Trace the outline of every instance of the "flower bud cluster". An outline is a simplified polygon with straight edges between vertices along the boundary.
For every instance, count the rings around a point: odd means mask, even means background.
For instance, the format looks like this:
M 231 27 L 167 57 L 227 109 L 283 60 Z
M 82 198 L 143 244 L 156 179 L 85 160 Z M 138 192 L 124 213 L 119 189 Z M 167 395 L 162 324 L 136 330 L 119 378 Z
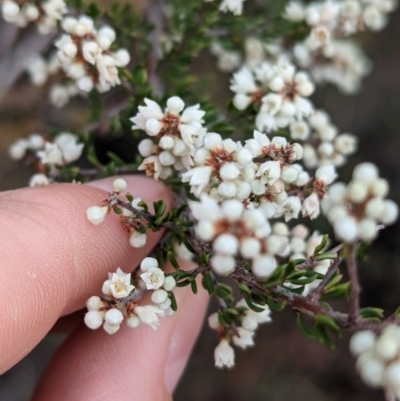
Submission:
M 352 93 L 358 89 L 361 80 L 370 70 L 369 64 L 359 47 L 353 42 L 340 39 L 349 36 L 366 29 L 378 31 L 384 28 L 387 22 L 387 15 L 396 8 L 396 0 L 373 1 L 367 0 L 356 0 L 336 1 L 326 0 L 305 5 L 298 1 L 292 1 L 287 5 L 284 18 L 297 23 L 302 22 L 310 28 L 310 34 L 302 43 L 298 43 L 294 48 L 294 57 L 301 67 L 309 69 L 311 74 L 316 82 L 330 82 L 336 84 L 343 92 Z
M 17 1 L 9 0 L 2 0 L 0 4 L 3 17 L 7 22 L 13 23 L 20 27 L 26 27 L 30 22 L 34 22 L 37 24 L 38 30 L 41 34 L 49 34 L 56 27 L 57 21 L 61 20 L 63 16 L 67 11 L 66 3 L 62 0 L 51 0 L 37 1 L 21 0 Z
M 377 167 L 371 163 L 361 163 L 354 168 L 352 181 L 347 185 L 343 183 L 336 183 L 330 186 L 328 190 L 328 195 L 322 203 L 322 210 L 332 225 L 337 239 L 348 243 L 352 243 L 358 239 L 366 241 L 372 241 L 377 235 L 380 224 L 388 225 L 394 223 L 398 216 L 398 206 L 393 201 L 385 199 L 389 191 L 389 185 L 387 181 L 379 177 L 379 173 Z
M 252 104 L 257 106 L 259 110 L 255 122 L 257 129 L 261 131 L 265 129 L 267 132 L 288 126 L 294 121 L 310 115 L 313 109 L 312 103 L 307 99 L 314 91 L 314 86 L 307 74 L 304 72 L 296 72 L 296 67 L 285 59 L 281 59 L 275 64 L 265 62 L 252 71 L 248 67 L 244 67 L 233 75 L 230 89 L 236 93 L 233 100 L 235 107 L 239 110 L 245 110 Z
M 129 234 L 129 242 L 132 247 L 137 248 L 141 248 L 145 246 L 147 241 L 147 230 L 140 217 L 133 212 L 124 208 L 118 213 L 121 213 L 120 220 L 122 226 Z M 101 224 L 112 208 L 116 208 L 117 204 L 113 199 L 104 206 L 92 206 L 87 209 L 87 218 L 92 224 L 97 225 Z M 111 195 L 111 199 L 127 189 L 128 185 L 124 179 L 120 178 L 113 181 L 113 192 Z M 143 206 L 139 206 L 143 199 L 139 198 L 136 198 L 129 202 L 130 204 L 138 213 L 144 210 Z
M 294 121 L 290 126 L 291 139 L 298 141 L 303 145 L 303 163 L 309 169 L 319 168 L 319 166 L 330 165 L 338 167 L 342 166 L 347 162 L 347 157 L 355 153 L 357 149 L 357 138 L 351 134 L 345 133 L 338 135 L 338 129 L 331 122 L 328 114 L 321 110 L 313 112 L 306 120 Z
M 350 341 L 350 350 L 353 355 L 357 357 L 356 367 L 363 381 L 368 385 L 375 388 L 383 387 L 393 392 L 398 400 L 400 400 L 400 328 L 395 325 L 389 325 L 377 336 L 374 332 L 367 330 L 358 332 L 353 335 Z
M 70 16 L 66 17 L 62 20 L 62 28 L 66 33 L 56 41 L 55 46 L 59 49 L 58 56 L 60 62 L 63 70 L 69 78 L 75 81 L 78 88 L 84 92 L 90 92 L 94 87 L 100 92 L 105 92 L 114 86 L 120 84 L 118 72 L 118 67 L 124 67 L 129 63 L 130 59 L 129 53 L 124 49 L 120 49 L 115 51 L 111 50 L 112 45 L 116 38 L 116 33 L 110 26 L 103 26 L 97 31 L 95 28 L 93 19 L 84 15 L 76 19 Z
M 220 342 L 214 352 L 215 366 L 221 368 L 230 368 L 234 366 L 235 362 L 235 353 L 233 347 L 229 344 L 231 342 L 238 347 L 244 349 L 254 346 L 254 335 L 260 324 L 268 323 L 272 321 L 270 315 L 271 311 L 267 305 L 254 305 L 264 310 L 261 312 L 256 312 L 248 308 L 244 298 L 235 305 L 242 311 L 241 317 L 240 326 L 235 325 L 233 330 L 225 327 L 220 324 L 218 318 L 218 313 L 214 313 L 209 316 L 208 321 L 210 327 L 218 332 L 220 337 Z
M 270 224 L 261 211 L 257 210 L 246 210 L 241 202 L 237 200 L 227 200 L 219 204 L 213 197 L 203 194 L 200 202 L 190 202 L 190 208 L 194 217 L 199 222 L 195 228 L 196 235 L 205 242 L 212 242 L 213 252 L 210 262 L 214 271 L 221 275 L 227 275 L 233 272 L 236 266 L 236 257 L 240 257 L 251 262 L 252 270 L 256 276 L 264 278 L 270 276 L 277 266 L 275 255 L 268 250 L 268 236 L 271 232 Z
M 219 200 L 228 199 L 236 199 L 246 201 L 255 196 L 263 196 L 274 202 L 285 201 L 285 186 L 299 183 L 304 186 L 308 181 L 310 177 L 303 171 L 301 166 L 292 164 L 302 158 L 303 148 L 297 143 L 289 144 L 284 137 L 275 137 L 271 140 L 264 134 L 254 130 L 254 138 L 246 141 L 245 146 L 240 142 L 235 142 L 231 139 L 222 140 L 221 135 L 214 133 L 205 134 L 203 147 L 196 150 L 194 158 L 196 166 L 182 175 L 182 181 L 190 184 L 192 193 L 199 197 L 203 193 L 207 193 Z M 267 160 L 264 162 L 253 162 L 254 159 Z
M 36 133 L 32 134 L 26 139 L 19 139 L 12 144 L 9 149 L 9 155 L 14 160 L 21 160 L 28 155 L 32 155 L 40 163 L 39 170 L 51 173 L 62 167 L 79 159 L 85 145 L 78 143 L 79 139 L 76 135 L 66 132 L 61 132 L 52 140 L 47 140 L 41 135 Z M 30 181 L 30 186 L 43 185 L 48 185 L 51 181 L 46 175 L 41 173 L 33 176 Z
M 172 316 L 174 312 L 171 307 L 171 300 L 168 294 L 175 288 L 175 280 L 172 276 L 165 277 L 164 273 L 158 266 L 157 260 L 153 258 L 147 257 L 142 262 L 140 268 L 140 278 L 137 285 L 151 291 L 151 299 L 154 304 L 140 304 L 135 296 L 137 290 L 133 282 L 131 275 L 123 272 L 119 267 L 115 273 L 109 273 L 109 278 L 103 283 L 102 290 L 105 297 L 102 299 L 96 296 L 89 298 L 86 304 L 88 311 L 85 316 L 84 320 L 86 325 L 93 330 L 102 326 L 107 333 L 113 334 L 119 330 L 121 324 L 125 320 L 128 327 L 135 328 L 142 324 L 146 324 L 155 329 L 160 325 L 159 317 Z
M 203 127 L 203 117 L 206 113 L 200 109 L 198 105 L 186 107 L 182 99 L 176 96 L 168 99 L 166 108 L 164 112 L 157 103 L 149 99 L 145 99 L 146 106 L 139 106 L 139 111 L 137 115 L 130 120 L 134 123 L 133 129 L 140 129 L 146 132 L 151 138 L 144 139 L 139 145 L 139 152 L 145 158 L 138 170 L 145 170 L 148 176 L 153 176 L 157 181 L 158 178 L 165 179 L 171 176 L 174 170 L 180 171 L 190 169 L 193 164 L 194 150 L 202 145 L 204 136 L 206 131 Z
M 48 93 L 49 102 L 56 108 L 61 108 L 67 104 L 69 100 L 79 94 L 83 92 L 77 87 L 76 82 L 66 77 L 62 70 L 60 62 L 56 54 L 52 54 L 48 60 L 47 60 L 40 56 L 36 56 L 30 60 L 26 70 L 29 75 L 31 83 L 36 86 L 44 87 L 50 86 Z

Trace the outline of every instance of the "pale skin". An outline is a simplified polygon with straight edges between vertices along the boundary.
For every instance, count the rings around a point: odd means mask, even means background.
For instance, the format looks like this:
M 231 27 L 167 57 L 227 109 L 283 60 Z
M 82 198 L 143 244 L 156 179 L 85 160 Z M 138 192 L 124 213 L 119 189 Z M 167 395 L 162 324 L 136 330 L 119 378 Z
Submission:
M 4 373 L 30 352 L 53 327 L 70 332 L 68 338 L 56 353 L 35 392 L 33 401 L 110 401 L 164 401 L 173 399 L 171 395 L 183 371 L 202 324 L 208 297 L 202 290 L 195 297 L 188 288 L 175 290 L 180 310 L 172 317 L 162 319 L 160 328 L 155 332 L 148 326 L 130 330 L 123 323 L 119 332 L 111 336 L 101 329 L 93 331 L 84 326 L 83 321 L 85 301 L 92 295 L 98 294 L 108 272 L 120 267 L 125 271 L 132 271 L 160 240 L 162 232 L 149 234 L 146 246 L 141 249 L 134 249 L 129 245 L 127 235 L 121 228 L 116 215 L 110 215 L 102 225 L 96 227 L 86 220 L 86 207 L 100 204 L 112 187 L 113 178 L 109 178 L 88 185 L 66 184 L 16 190 L 0 193 L 0 319 L 0 374 Z M 171 193 L 164 185 L 143 177 L 124 177 L 128 183 L 130 192 L 151 204 L 153 200 L 164 199 L 171 205 Z M 181 261 L 181 266 L 186 269 L 195 268 L 191 262 Z

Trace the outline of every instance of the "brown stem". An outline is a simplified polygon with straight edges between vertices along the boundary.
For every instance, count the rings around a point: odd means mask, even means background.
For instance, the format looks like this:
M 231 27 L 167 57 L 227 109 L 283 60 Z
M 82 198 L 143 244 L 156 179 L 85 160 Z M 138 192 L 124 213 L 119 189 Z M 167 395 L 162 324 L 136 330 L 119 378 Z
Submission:
M 351 290 L 349 300 L 349 323 L 352 324 L 357 323 L 361 319 L 360 314 L 360 305 L 359 301 L 361 289 L 359 281 L 358 272 L 358 268 L 356 258 L 356 244 L 352 244 L 349 248 L 349 255 L 347 259 L 347 269 L 351 285 Z
M 336 260 L 331 263 L 327 272 L 316 289 L 316 290 L 311 293 L 308 298 L 312 301 L 314 302 L 318 302 L 322 295 L 326 286 L 329 282 L 337 270 L 343 258 L 339 257 Z

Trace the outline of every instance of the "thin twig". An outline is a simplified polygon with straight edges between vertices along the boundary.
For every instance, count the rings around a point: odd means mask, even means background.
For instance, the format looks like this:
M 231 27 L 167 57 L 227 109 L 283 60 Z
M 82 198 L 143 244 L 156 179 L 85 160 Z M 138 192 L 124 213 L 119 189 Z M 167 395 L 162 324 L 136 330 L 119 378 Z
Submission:
M 301 270 L 308 269 L 312 267 L 321 262 L 321 259 L 318 259 L 318 255 L 314 255 L 316 256 L 311 256 L 309 259 L 302 263 L 296 266 L 296 269 Z M 340 244 L 335 247 L 327 251 L 326 253 L 333 253 L 333 254 L 337 253 L 343 248 L 344 244 Z
M 329 282 L 337 270 L 343 258 L 339 257 L 331 263 L 327 272 L 324 277 L 319 284 L 315 291 L 314 291 L 310 294 L 308 298 L 312 301 L 314 302 L 318 302 L 322 295 L 326 286 Z
M 396 399 L 395 395 L 393 391 L 387 388 L 385 388 L 384 391 L 385 401 L 396 401 Z
M 347 269 L 351 285 L 351 290 L 349 300 L 349 323 L 357 323 L 360 319 L 360 306 L 359 301 L 361 289 L 359 281 L 358 273 L 358 269 L 356 257 L 356 244 L 352 244 L 349 248 L 349 255 L 347 259 Z

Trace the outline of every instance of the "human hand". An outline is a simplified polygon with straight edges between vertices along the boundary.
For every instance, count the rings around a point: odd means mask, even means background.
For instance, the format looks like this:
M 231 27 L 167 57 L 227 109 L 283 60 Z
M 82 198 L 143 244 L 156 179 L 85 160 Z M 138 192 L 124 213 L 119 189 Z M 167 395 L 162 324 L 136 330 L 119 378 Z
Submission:
M 149 233 L 146 247 L 139 249 L 132 249 L 117 219 L 108 217 L 99 229 L 86 220 L 86 208 L 107 197 L 106 190 L 112 187 L 113 179 L 106 179 L 86 185 L 64 184 L 24 189 L 0 193 L 1 222 L 0 227 L 0 318 L 0 374 L 4 373 L 32 350 L 57 322 L 72 333 L 55 355 L 37 388 L 33 400 L 82 401 L 96 400 L 141 401 L 169 400 L 183 370 L 202 324 L 208 297 L 201 289 L 195 297 L 188 288 L 177 289 L 178 313 L 167 319 L 162 319 L 159 329 L 155 332 L 149 327 L 142 326 L 133 330 L 123 326 L 113 337 L 100 330 L 92 332 L 83 323 L 84 312 L 80 311 L 89 297 L 99 291 L 108 271 L 113 271 L 119 266 L 126 271 L 132 271 L 160 240 L 163 232 Z M 137 175 L 137 177 L 125 177 L 133 194 L 150 203 L 161 198 L 171 205 L 171 193 L 164 185 Z M 180 261 L 182 268 L 193 268 L 190 262 Z

